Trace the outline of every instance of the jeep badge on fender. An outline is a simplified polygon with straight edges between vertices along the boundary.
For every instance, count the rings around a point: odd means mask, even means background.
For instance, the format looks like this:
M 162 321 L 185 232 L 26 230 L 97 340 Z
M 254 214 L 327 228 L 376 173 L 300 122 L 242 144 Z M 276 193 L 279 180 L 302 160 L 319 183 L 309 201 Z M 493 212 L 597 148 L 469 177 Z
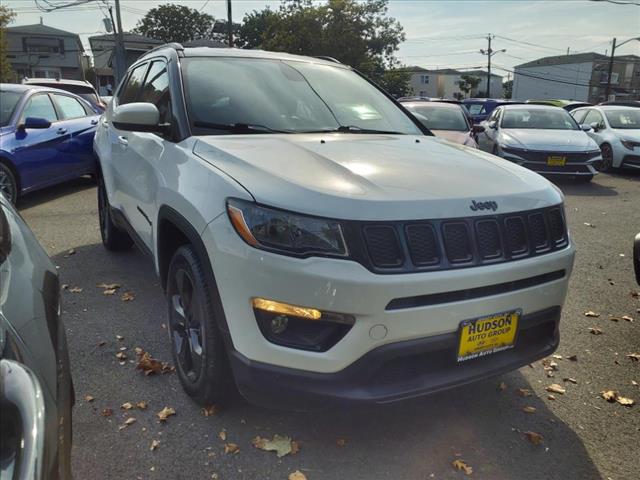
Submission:
M 469 208 L 473 211 L 484 210 L 489 210 L 496 211 L 498 207 L 498 205 L 495 201 L 477 202 L 473 199 L 472 203 Z

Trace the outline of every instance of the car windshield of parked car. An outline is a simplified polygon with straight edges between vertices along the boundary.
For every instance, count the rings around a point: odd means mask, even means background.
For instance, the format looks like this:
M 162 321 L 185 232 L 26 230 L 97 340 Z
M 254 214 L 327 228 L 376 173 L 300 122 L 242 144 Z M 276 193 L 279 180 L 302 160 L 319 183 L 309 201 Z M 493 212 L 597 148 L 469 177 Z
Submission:
M 479 115 L 484 114 L 487 112 L 486 111 L 483 104 L 475 103 L 471 104 L 470 102 L 469 104 L 465 104 L 465 106 L 471 115 Z
M 505 129 L 540 129 L 563 130 L 579 130 L 578 125 L 568 112 L 560 108 L 556 109 L 519 108 L 517 109 L 505 109 L 502 119 L 501 127 Z
M 0 102 L 0 128 L 8 125 L 12 115 L 20 98 L 23 94 L 21 92 L 5 91 L 0 91 L 0 95 L 2 99 Z
M 414 122 L 388 98 L 367 81 L 346 67 L 295 61 L 261 59 L 196 57 L 183 59 L 182 68 L 186 94 L 186 101 L 193 133 L 197 135 L 211 134 L 280 132 L 287 133 L 320 132 L 338 130 L 351 133 L 366 132 L 390 132 L 406 134 L 423 134 Z
M 615 129 L 640 129 L 640 109 L 633 109 L 610 110 L 606 110 L 604 113 L 611 127 Z
M 431 130 L 461 131 L 468 131 L 470 128 L 467 123 L 465 116 L 461 109 L 457 107 L 453 108 L 429 105 L 411 105 L 406 107 L 412 112 L 417 113 L 416 117 L 421 121 L 421 123 Z

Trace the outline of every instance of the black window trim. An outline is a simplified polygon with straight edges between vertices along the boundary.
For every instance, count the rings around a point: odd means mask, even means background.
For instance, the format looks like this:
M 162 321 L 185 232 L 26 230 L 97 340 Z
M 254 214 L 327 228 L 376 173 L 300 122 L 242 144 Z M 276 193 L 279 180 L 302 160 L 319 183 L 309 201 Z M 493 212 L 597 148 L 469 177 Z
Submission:
M 33 98 L 39 95 L 46 95 L 51 103 L 53 108 L 56 115 L 56 120 L 51 122 L 52 125 L 61 122 L 60 114 L 54 101 L 51 97 L 51 92 L 47 91 L 36 91 L 28 96 L 24 103 L 20 112 L 17 118 L 16 125 L 22 125 L 27 118 L 23 116 L 30 103 Z
M 145 60 L 131 67 L 128 72 L 124 81 L 120 85 L 117 92 L 113 99 L 114 105 L 116 106 L 120 105 L 120 97 L 124 91 L 134 71 L 140 67 L 142 67 L 145 69 L 140 86 L 135 96 L 135 101 L 139 100 L 138 99 L 150 67 L 152 59 L 145 59 Z
M 173 95 L 171 87 L 171 78 L 169 72 L 169 61 L 164 57 L 159 56 L 146 59 L 147 67 L 144 78 L 136 98 L 136 101 L 141 100 L 141 95 L 147 82 L 149 74 L 154 63 L 162 63 L 164 66 L 164 70 L 168 80 L 167 82 L 169 90 L 170 101 L 169 102 L 171 110 L 171 119 L 175 119 L 173 100 Z M 167 133 L 161 134 L 157 132 L 149 132 L 151 133 L 173 143 L 177 143 L 177 134 L 175 122 L 171 120 L 169 129 Z

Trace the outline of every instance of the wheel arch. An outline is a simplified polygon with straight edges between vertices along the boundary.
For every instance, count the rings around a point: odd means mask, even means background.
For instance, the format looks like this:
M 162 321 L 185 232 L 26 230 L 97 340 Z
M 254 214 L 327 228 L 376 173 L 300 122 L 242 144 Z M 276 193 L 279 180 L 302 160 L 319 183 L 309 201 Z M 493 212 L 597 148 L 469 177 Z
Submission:
M 16 185 L 17 195 L 19 197 L 21 193 L 22 189 L 22 180 L 19 172 L 14 163 L 6 156 L 0 153 L 0 163 L 6 166 L 12 173 L 16 181 Z

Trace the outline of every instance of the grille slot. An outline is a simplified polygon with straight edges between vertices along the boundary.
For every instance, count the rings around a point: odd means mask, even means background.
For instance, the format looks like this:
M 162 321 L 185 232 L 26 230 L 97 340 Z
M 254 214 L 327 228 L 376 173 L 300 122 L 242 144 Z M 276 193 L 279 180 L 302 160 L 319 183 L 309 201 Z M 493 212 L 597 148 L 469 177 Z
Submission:
M 549 246 L 548 233 L 544 217 L 542 213 L 530 214 L 528 218 L 529 224 L 530 237 L 533 247 L 538 250 L 546 248 Z
M 450 262 L 453 263 L 461 263 L 471 261 L 473 257 L 472 248 L 468 226 L 464 223 L 456 222 L 454 223 L 446 223 L 443 227 L 443 233 L 446 252 Z
M 437 237 L 435 230 L 431 224 L 416 224 L 406 226 L 406 234 L 410 255 L 413 263 L 418 266 L 425 266 L 438 264 L 440 260 Z
M 502 254 L 502 248 L 499 229 L 497 221 L 493 220 L 481 220 L 476 223 L 476 237 L 480 256 L 484 259 L 492 259 L 500 257 Z
M 549 211 L 547 216 L 549 225 L 551 241 L 556 244 L 561 243 L 565 240 L 565 226 L 563 217 L 560 209 L 553 209 Z
M 521 217 L 511 217 L 506 219 L 505 224 L 507 241 L 509 250 L 512 255 L 521 255 L 527 252 L 527 239 L 525 226 Z
M 367 247 L 373 263 L 376 267 L 386 268 L 397 267 L 401 266 L 403 262 L 403 255 L 397 234 L 394 228 L 390 226 L 369 226 L 364 229 Z

